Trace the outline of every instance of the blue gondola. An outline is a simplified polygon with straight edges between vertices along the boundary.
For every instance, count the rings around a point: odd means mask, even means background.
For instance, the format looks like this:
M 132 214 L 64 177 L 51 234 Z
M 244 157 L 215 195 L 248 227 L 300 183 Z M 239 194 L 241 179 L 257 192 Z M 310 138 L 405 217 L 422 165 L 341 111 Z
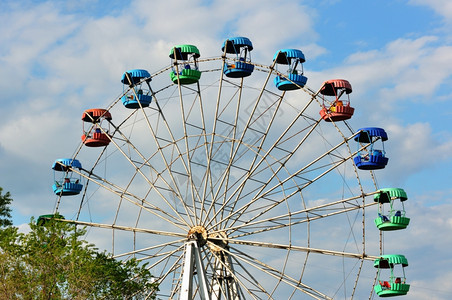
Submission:
M 234 60 L 230 60 L 225 62 L 223 72 L 227 77 L 236 78 L 241 78 L 245 77 L 250 76 L 254 69 L 254 65 L 250 63 L 251 61 L 250 53 L 253 49 L 252 42 L 248 38 L 244 37 L 233 37 L 235 38 L 230 38 L 223 42 L 222 51 L 226 53 L 235 55 Z
M 58 159 L 53 163 L 52 168 L 54 171 L 54 179 L 53 190 L 56 195 L 63 196 L 78 195 L 81 191 L 83 186 L 81 183 L 81 176 L 74 175 L 72 171 L 73 168 L 81 169 L 82 167 L 81 163 L 77 159 L 62 158 Z
M 123 95 L 121 99 L 123 104 L 126 108 L 135 109 L 142 107 L 148 107 L 152 100 L 151 90 L 149 82 L 152 80 L 150 75 L 148 71 L 141 69 L 132 69 L 134 70 L 129 70 L 124 73 L 120 81 L 124 84 L 124 90 L 128 88 L 127 92 Z M 145 82 L 147 86 L 144 85 Z
M 288 65 L 288 69 L 286 73 L 278 72 L 279 75 L 273 80 L 277 88 L 284 91 L 291 90 L 295 90 L 305 86 L 308 78 L 304 76 L 303 65 L 305 61 L 305 56 L 301 50 L 293 49 L 282 49 L 275 54 L 273 61 L 275 61 L 277 65 Z
M 354 140 L 358 142 L 358 153 L 354 160 L 355 165 L 360 169 L 365 170 L 371 170 L 384 169 L 388 162 L 384 148 L 384 143 L 388 138 L 387 134 L 384 129 L 380 128 L 372 127 L 367 128 L 362 128 L 358 130 L 359 133 L 355 136 Z M 382 145 L 380 150 L 376 148 L 377 143 Z M 370 144 L 362 149 L 363 144 Z

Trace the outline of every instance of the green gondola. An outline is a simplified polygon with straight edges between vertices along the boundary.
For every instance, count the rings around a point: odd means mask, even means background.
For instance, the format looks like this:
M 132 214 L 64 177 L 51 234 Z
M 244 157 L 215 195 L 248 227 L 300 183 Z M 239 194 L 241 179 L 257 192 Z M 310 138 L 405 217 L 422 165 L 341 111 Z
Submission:
M 404 269 L 404 267 L 408 266 L 408 262 L 404 255 L 384 255 L 374 261 L 374 267 L 378 269 L 377 279 L 378 281 L 374 288 L 374 289 L 378 296 L 383 297 L 391 297 L 396 296 L 405 295 L 409 292 L 410 285 L 406 283 L 406 279 Z M 399 267 L 397 266 L 401 266 L 402 271 L 401 275 L 394 270 Z M 389 271 L 389 278 L 382 275 L 384 271 Z M 383 279 L 387 279 L 389 280 L 381 280 Z
M 47 214 L 45 215 L 40 215 L 37 220 L 36 223 L 37 225 L 41 226 L 43 225 L 51 219 L 63 219 L 64 221 L 64 217 L 62 215 L 58 214 Z
M 406 214 L 403 203 L 408 199 L 406 193 L 403 189 L 399 188 L 386 188 L 380 190 L 374 197 L 374 201 L 380 203 L 378 217 L 374 220 L 376 225 L 379 230 L 386 231 L 405 229 L 408 225 L 410 221 L 410 218 L 406 217 Z M 388 202 L 390 207 L 388 214 L 383 214 L 384 206 Z M 402 205 L 399 207 L 396 205 Z M 400 200 L 400 204 L 398 203 Z
M 174 84 L 178 84 L 185 85 L 192 84 L 198 82 L 201 76 L 201 71 L 198 70 L 197 58 L 200 58 L 200 53 L 197 47 L 193 45 L 179 45 L 172 48 L 169 55 L 172 61 L 173 67 L 172 71 L 170 73 L 170 77 Z

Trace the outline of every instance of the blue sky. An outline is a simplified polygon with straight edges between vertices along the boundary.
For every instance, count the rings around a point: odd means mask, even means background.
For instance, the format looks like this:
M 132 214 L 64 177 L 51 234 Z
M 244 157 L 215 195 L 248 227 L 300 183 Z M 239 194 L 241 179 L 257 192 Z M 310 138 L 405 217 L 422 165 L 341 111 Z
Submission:
M 73 153 L 78 145 L 81 133 L 80 113 L 85 109 L 109 104 L 122 90 L 119 80 L 124 69 L 145 68 L 152 72 L 169 65 L 168 52 L 173 44 L 193 43 L 209 56 L 217 55 L 222 42 L 227 37 L 241 35 L 249 37 L 254 44 L 253 61 L 269 64 L 276 50 L 283 48 L 300 48 L 306 56 L 305 70 L 309 86 L 315 89 L 325 80 L 337 77 L 347 78 L 353 85 L 352 99 L 359 109 L 352 120 L 356 128 L 370 126 L 385 127 L 391 140 L 386 147 L 391 159 L 388 167 L 377 175 L 380 186 L 401 186 L 410 195 L 406 206 L 412 218 L 412 225 L 400 239 L 412 265 L 407 271 L 413 286 L 408 299 L 448 299 L 451 293 L 452 263 L 449 253 L 452 243 L 452 218 L 449 213 L 452 207 L 452 135 L 450 130 L 452 91 L 452 3 L 447 0 L 344 1 L 336 0 L 314 1 L 235 1 L 193 1 L 172 5 L 167 1 L 5 1 L 0 2 L 0 120 L 0 185 L 14 197 L 13 212 L 15 225 L 27 223 L 32 216 L 48 213 L 54 206 L 54 197 L 50 188 L 53 177 L 51 165 L 56 158 Z

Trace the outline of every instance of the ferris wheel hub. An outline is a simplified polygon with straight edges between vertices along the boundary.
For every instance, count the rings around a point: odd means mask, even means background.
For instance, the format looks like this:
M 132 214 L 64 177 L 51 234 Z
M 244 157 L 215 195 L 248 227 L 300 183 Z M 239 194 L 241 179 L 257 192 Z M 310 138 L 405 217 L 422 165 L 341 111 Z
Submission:
M 196 240 L 198 243 L 199 247 L 200 247 L 204 246 L 207 242 L 207 238 L 208 236 L 206 228 L 198 225 L 193 227 L 188 231 L 188 235 L 187 236 L 189 240 Z

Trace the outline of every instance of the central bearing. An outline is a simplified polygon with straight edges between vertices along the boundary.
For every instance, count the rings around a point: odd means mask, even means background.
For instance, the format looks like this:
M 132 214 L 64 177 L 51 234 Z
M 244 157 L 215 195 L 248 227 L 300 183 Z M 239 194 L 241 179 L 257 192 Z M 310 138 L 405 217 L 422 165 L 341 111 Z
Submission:
M 194 226 L 189 230 L 188 235 L 187 234 L 188 239 L 195 240 L 198 242 L 199 247 L 200 247 L 204 246 L 207 242 L 207 236 L 208 238 L 207 230 L 202 226 Z

